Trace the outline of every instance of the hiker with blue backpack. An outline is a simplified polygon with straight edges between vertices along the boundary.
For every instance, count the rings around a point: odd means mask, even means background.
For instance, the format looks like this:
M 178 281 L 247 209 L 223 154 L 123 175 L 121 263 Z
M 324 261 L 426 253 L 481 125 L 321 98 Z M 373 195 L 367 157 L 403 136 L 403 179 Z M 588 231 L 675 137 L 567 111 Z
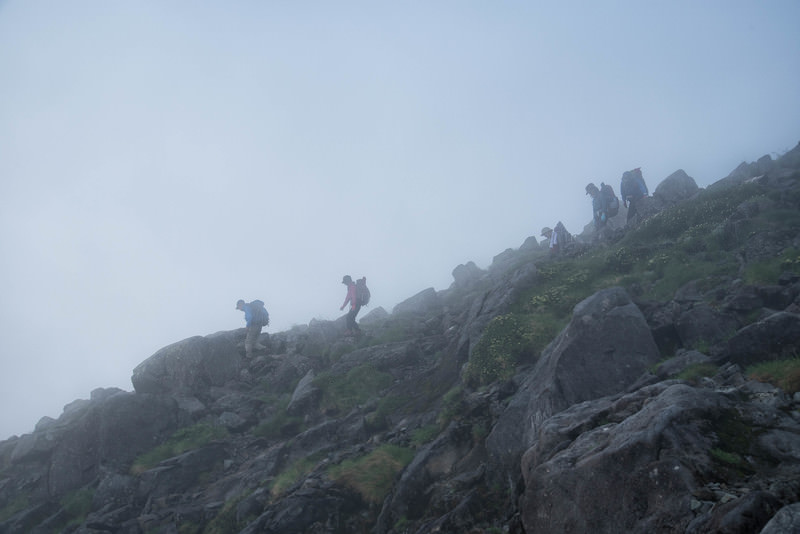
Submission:
M 245 352 L 247 358 L 251 358 L 253 354 L 254 350 L 263 350 L 267 347 L 258 342 L 263 327 L 269 325 L 269 314 L 266 309 L 263 301 L 257 300 L 247 303 L 241 299 L 236 302 L 236 309 L 244 312 L 244 318 L 246 323 Z
M 645 197 L 649 196 L 649 192 L 642 175 L 641 168 L 637 168 L 623 173 L 620 186 L 620 193 L 623 201 L 623 205 L 628 209 L 626 222 L 629 222 L 638 212 L 637 208 Z
M 360 328 L 356 322 L 356 317 L 362 306 L 368 304 L 370 297 L 370 293 L 366 285 L 366 277 L 363 277 L 354 283 L 350 275 L 345 275 L 342 280 L 342 284 L 347 285 L 347 292 L 345 300 L 340 309 L 342 311 L 349 302 L 350 308 L 347 315 L 346 330 L 345 334 L 349 336 L 360 334 Z

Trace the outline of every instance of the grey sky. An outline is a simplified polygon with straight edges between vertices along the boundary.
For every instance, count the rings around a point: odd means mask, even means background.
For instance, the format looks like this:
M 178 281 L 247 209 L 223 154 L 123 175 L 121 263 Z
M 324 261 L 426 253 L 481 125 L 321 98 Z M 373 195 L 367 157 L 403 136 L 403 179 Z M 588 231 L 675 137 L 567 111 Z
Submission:
M 131 369 L 163 346 L 187 337 L 241 327 L 243 315 L 233 308 L 238 298 L 265 300 L 276 332 L 315 318 L 336 319 L 344 296 L 341 275 L 368 276 L 375 306 L 388 309 L 426 287 L 448 288 L 453 267 L 470 260 L 486 268 L 493 256 L 560 220 L 575 234 L 589 221 L 590 206 L 583 189 L 588 180 L 618 185 L 622 171 L 641 166 L 650 188 L 681 167 L 703 187 L 730 173 L 739 163 L 792 148 L 800 139 L 800 1 L 526 2 L 119 2 L 79 1 L 0 1 L 0 356 L 2 363 L 0 438 L 31 431 L 41 416 L 58 417 L 64 405 L 98 387 L 130 388 Z

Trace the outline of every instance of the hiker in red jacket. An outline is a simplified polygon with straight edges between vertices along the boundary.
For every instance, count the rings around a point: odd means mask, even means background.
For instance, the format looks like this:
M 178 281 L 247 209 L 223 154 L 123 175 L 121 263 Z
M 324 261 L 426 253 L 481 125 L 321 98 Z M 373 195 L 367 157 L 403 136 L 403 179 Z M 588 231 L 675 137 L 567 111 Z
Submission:
M 344 302 L 340 308 L 341 311 L 350 302 L 350 309 L 347 315 L 347 326 L 346 335 L 351 335 L 360 333 L 360 329 L 356 322 L 356 317 L 360 310 L 361 304 L 357 297 L 356 284 L 348 274 L 343 277 L 342 284 L 347 285 L 347 294 Z

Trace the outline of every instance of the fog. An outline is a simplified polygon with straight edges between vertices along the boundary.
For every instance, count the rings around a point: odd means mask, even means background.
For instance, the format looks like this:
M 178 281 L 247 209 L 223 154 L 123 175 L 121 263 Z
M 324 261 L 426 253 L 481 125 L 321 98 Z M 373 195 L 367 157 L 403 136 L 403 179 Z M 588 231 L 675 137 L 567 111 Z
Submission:
M 79 1 L 0 1 L 0 356 L 2 363 L 0 438 L 30 432 L 42 416 L 57 418 L 65 405 L 101 386 L 131 390 L 131 370 L 162 347 L 185 338 L 243 327 L 243 314 L 234 309 L 237 298 L 265 300 L 272 317 L 270 333 L 318 319 L 337 319 L 345 296 L 342 275 L 367 276 L 373 297 L 369 309 L 391 307 L 428 287 L 447 289 L 454 266 L 470 261 L 487 268 L 494 256 L 561 220 L 575 234 L 591 219 L 585 183 L 605 181 L 618 189 L 621 172 L 640 166 L 651 189 L 681 167 L 703 187 L 725 176 L 740 163 L 791 149 L 800 139 L 800 5 L 797 1 L 545 2 L 121 2 Z

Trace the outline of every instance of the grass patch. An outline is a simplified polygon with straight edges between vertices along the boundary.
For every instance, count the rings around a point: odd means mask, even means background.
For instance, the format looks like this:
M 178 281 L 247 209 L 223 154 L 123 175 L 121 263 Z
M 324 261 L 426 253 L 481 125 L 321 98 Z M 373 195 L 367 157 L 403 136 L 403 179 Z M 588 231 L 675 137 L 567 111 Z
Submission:
M 380 371 L 372 364 L 364 364 L 352 369 L 347 373 L 342 375 L 336 375 L 329 373 L 322 373 L 314 379 L 314 385 L 322 390 L 321 408 L 327 412 L 347 412 L 358 404 L 362 404 L 393 384 L 393 379 L 390 374 Z
M 374 431 L 379 431 L 388 428 L 390 425 L 392 416 L 396 415 L 401 412 L 401 407 L 408 402 L 408 398 L 403 396 L 387 395 L 381 399 L 378 403 L 377 409 L 373 412 L 366 416 L 365 421 L 369 430 Z
M 18 495 L 1 509 L 0 510 L 0 523 L 5 521 L 14 515 L 28 508 L 30 504 L 30 500 L 28 495 L 23 493 L 23 494 Z
M 93 488 L 86 487 L 74 491 L 62 498 L 60 503 L 68 518 L 65 522 L 64 527 L 78 526 L 83 523 L 91 510 L 92 502 L 95 491 Z
M 291 416 L 287 413 L 286 409 L 290 401 L 290 395 L 284 395 L 276 404 L 274 412 L 271 417 L 260 423 L 252 430 L 253 434 L 259 437 L 275 439 L 280 438 L 286 438 L 296 434 L 302 431 L 305 425 L 303 417 L 299 416 Z
M 365 501 L 374 504 L 380 504 L 391 489 L 397 474 L 413 459 L 414 450 L 390 444 L 386 444 L 376 449 L 365 456 L 354 460 L 347 460 L 336 466 L 329 468 L 328 475 L 331 479 L 353 489 L 360 494 Z
M 793 394 L 800 391 L 800 358 L 796 357 L 787 359 L 774 361 L 764 362 L 748 367 L 746 371 L 748 377 L 755 380 L 769 383 L 782 389 L 788 393 Z
M 532 354 L 531 340 L 532 336 L 531 324 L 526 317 L 518 314 L 508 314 L 493 318 L 489 323 L 471 354 L 462 376 L 465 382 L 471 385 L 484 385 L 499 380 L 505 380 L 512 377 L 519 362 Z
M 286 469 L 276 476 L 270 487 L 270 492 L 274 499 L 283 494 L 309 473 L 311 472 L 316 465 L 325 455 L 324 453 L 318 453 L 296 461 Z
M 155 466 L 161 461 L 181 454 L 187 451 L 199 448 L 214 440 L 227 438 L 228 433 L 225 428 L 206 423 L 200 423 L 178 430 L 164 443 L 150 451 L 139 456 L 133 463 L 130 470 L 131 474 L 137 475 Z
M 463 399 L 463 392 L 461 386 L 456 386 L 443 395 L 441 408 L 437 418 L 440 428 L 444 428 L 451 420 L 455 419 L 462 410 L 461 410 Z
M 426 426 L 419 428 L 412 432 L 411 441 L 411 445 L 416 448 L 418 448 L 434 439 L 439 435 L 440 429 L 438 425 L 426 425 Z
M 789 271 L 800 272 L 800 250 L 792 248 L 783 252 L 780 256 L 773 258 L 764 260 L 747 265 L 744 271 L 744 278 L 747 283 L 756 285 L 759 284 L 775 284 L 783 272 Z
M 686 381 L 694 385 L 696 385 L 703 378 L 714 376 L 717 372 L 718 368 L 716 365 L 708 363 L 698 363 L 689 366 L 683 371 L 676 376 L 677 379 Z

